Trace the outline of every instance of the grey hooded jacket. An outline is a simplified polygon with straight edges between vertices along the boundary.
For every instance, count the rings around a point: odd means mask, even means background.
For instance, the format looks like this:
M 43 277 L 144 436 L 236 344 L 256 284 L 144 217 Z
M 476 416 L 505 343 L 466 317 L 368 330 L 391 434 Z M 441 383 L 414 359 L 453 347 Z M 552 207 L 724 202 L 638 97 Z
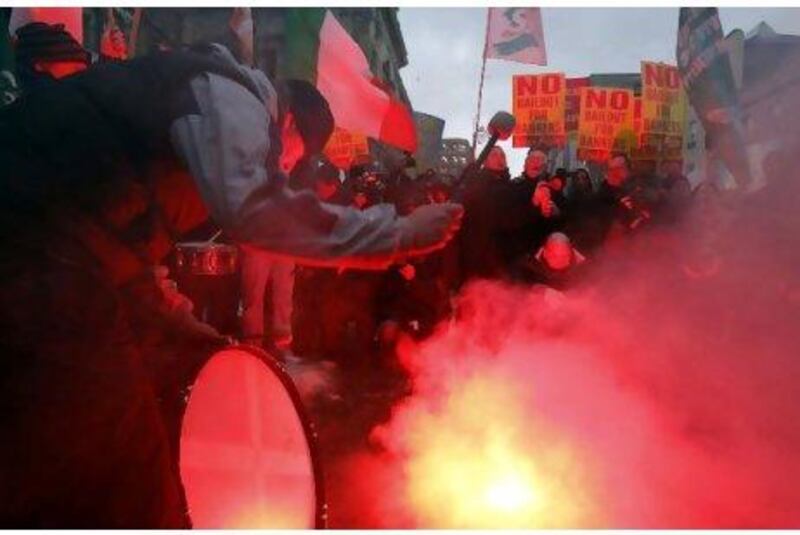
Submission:
M 200 111 L 180 117 L 172 123 L 170 134 L 174 147 L 187 165 L 202 196 L 216 222 L 244 244 L 272 252 L 277 256 L 288 257 L 316 265 L 343 264 L 366 267 L 381 267 L 388 264 L 400 241 L 401 222 L 390 205 L 379 205 L 364 211 L 321 203 L 312 192 L 293 192 L 272 183 L 277 178 L 268 174 L 266 162 L 270 147 L 268 125 L 277 119 L 277 94 L 263 72 L 238 64 L 226 48 L 216 45 L 214 51 L 218 58 L 236 67 L 258 90 L 258 96 L 237 82 L 218 74 L 205 72 L 191 80 L 190 86 Z

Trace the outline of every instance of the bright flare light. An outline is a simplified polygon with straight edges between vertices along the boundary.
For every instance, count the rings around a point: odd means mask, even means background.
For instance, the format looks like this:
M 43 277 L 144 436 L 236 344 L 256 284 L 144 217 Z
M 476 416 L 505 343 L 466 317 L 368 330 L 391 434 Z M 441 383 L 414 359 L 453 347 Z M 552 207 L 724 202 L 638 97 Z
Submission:
M 533 505 L 534 498 L 532 490 L 525 481 L 513 475 L 508 476 L 490 484 L 486 490 L 485 499 L 488 506 L 501 511 L 510 512 L 516 510 L 522 510 Z
M 502 377 L 484 374 L 457 380 L 437 403 L 407 407 L 405 433 L 408 458 L 406 465 L 408 499 L 414 512 L 418 526 L 429 528 L 549 528 L 580 525 L 589 513 L 587 493 L 575 447 L 566 443 L 520 408 L 524 406 L 517 391 Z

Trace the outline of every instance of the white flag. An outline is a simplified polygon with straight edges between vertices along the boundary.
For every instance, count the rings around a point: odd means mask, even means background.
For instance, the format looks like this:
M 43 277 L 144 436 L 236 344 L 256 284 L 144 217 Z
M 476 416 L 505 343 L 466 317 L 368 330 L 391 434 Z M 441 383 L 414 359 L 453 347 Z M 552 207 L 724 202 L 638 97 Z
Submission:
M 541 65 L 547 65 L 546 54 L 540 8 L 488 8 L 488 24 L 485 57 Z

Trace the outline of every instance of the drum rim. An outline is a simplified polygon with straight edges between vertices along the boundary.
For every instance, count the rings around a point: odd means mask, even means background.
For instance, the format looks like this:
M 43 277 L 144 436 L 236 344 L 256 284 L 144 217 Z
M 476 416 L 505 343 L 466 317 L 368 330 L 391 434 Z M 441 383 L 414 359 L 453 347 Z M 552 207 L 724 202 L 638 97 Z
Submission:
M 301 397 L 291 377 L 283 365 L 265 349 L 246 343 L 237 342 L 216 348 L 196 371 L 194 375 L 195 379 L 215 355 L 220 352 L 231 349 L 243 350 L 255 356 L 275 374 L 287 392 L 299 418 L 307 443 L 312 470 L 312 475 L 314 482 L 314 494 L 316 499 L 313 529 L 327 529 L 327 505 L 325 491 L 325 480 L 318 443 L 318 436 L 316 428 L 307 413 Z M 181 457 L 180 440 L 183 430 L 183 421 L 186 413 L 185 409 L 180 412 L 179 421 L 179 430 L 177 450 L 177 467 L 178 477 L 184 497 L 185 514 L 193 528 L 191 514 L 183 483 L 180 461 Z M 185 406 L 190 401 L 191 383 Z
M 175 243 L 174 247 L 178 249 L 209 250 L 223 250 L 238 251 L 238 249 L 235 245 L 222 243 L 211 243 L 199 241 L 197 242 L 181 242 Z

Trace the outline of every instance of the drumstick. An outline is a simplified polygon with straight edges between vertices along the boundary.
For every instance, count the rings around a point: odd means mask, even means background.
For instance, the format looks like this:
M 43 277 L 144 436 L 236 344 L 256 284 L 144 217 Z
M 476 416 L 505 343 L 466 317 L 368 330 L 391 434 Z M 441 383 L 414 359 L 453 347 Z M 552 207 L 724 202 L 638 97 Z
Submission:
M 208 241 L 208 243 L 212 243 L 213 242 L 221 235 L 223 231 L 221 229 L 215 233 Z

